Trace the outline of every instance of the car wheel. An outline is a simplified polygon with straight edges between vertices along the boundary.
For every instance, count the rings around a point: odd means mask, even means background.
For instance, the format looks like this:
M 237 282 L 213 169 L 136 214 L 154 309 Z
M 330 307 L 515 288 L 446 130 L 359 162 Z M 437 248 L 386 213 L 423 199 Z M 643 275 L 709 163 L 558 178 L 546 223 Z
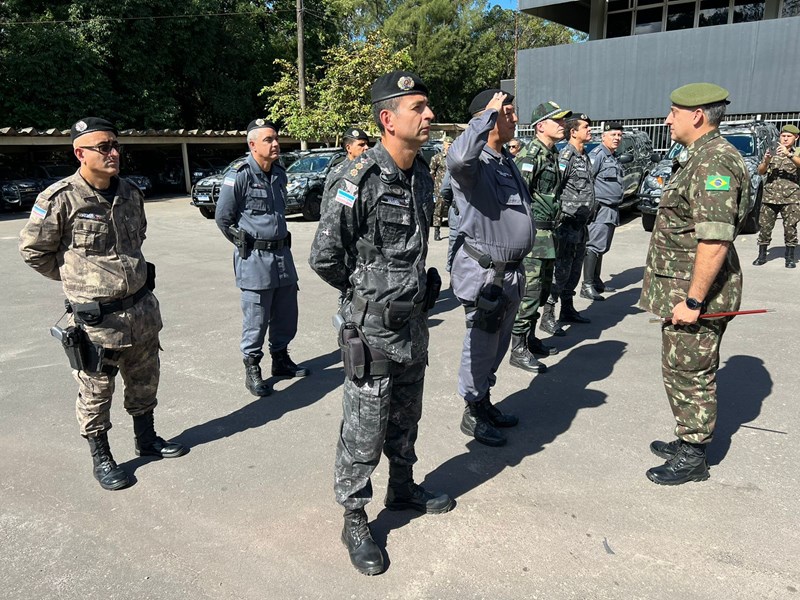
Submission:
M 753 209 L 748 214 L 745 219 L 745 222 L 741 230 L 741 233 L 746 234 L 754 234 L 758 232 L 760 228 L 759 225 L 759 219 L 762 200 L 762 195 L 763 189 L 759 187 Z
M 652 232 L 654 228 L 655 219 L 655 215 L 652 214 L 642 213 L 641 217 L 642 219 L 642 226 L 645 231 Z
M 321 196 L 319 192 L 313 192 L 308 195 L 302 207 L 302 214 L 305 220 L 310 221 L 317 221 L 320 219 L 321 205 Z
M 197 208 L 199 208 L 200 212 L 205 218 L 210 219 L 214 219 L 215 217 L 215 213 L 214 209 L 208 207 L 202 206 L 201 206 Z

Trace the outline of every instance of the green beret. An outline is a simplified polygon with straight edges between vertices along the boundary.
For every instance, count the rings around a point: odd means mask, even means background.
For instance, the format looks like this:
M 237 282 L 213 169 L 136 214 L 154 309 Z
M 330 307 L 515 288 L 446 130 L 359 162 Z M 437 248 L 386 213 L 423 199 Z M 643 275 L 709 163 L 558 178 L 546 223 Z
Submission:
M 789 124 L 782 126 L 781 131 L 782 133 L 785 132 L 795 135 L 800 135 L 800 129 L 797 127 L 793 125 Z
M 678 88 L 673 91 L 670 96 L 670 100 L 674 105 L 686 107 L 698 107 L 726 101 L 729 95 L 729 91 L 713 83 L 691 83 Z

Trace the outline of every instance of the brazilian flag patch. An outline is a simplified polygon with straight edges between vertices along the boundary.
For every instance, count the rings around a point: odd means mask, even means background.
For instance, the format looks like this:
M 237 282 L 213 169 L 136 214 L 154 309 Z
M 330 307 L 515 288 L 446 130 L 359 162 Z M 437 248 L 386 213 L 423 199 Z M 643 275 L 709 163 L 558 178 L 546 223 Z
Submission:
M 726 191 L 730 190 L 730 177 L 728 176 L 713 175 L 706 177 L 705 190 L 720 191 Z

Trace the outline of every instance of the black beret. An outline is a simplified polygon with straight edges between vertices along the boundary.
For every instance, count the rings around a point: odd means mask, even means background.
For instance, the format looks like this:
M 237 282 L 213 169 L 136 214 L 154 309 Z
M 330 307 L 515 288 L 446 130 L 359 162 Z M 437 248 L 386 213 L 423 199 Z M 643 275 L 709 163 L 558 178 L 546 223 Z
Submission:
M 419 77 L 412 72 L 397 70 L 381 76 L 374 82 L 371 88 L 371 103 L 374 104 L 389 99 L 407 95 L 418 94 L 428 96 L 428 89 Z
M 81 136 L 92 132 L 103 131 L 112 132 L 117 135 L 118 131 L 111 122 L 101 118 L 91 117 L 86 117 L 76 122 L 71 128 L 71 141 L 72 141 Z
M 605 132 L 613 130 L 617 130 L 621 131 L 625 130 L 622 124 L 618 122 L 606 122 L 603 127 L 603 131 Z
M 354 127 L 346 129 L 342 136 L 342 137 L 346 139 L 361 140 L 369 141 L 369 136 L 364 130 Z
M 272 128 L 277 134 L 279 131 L 277 125 L 271 121 L 259 118 L 252 121 L 248 124 L 246 132 L 248 133 L 253 130 L 263 128 Z
M 584 121 L 591 126 L 592 122 L 590 118 L 586 114 L 573 112 L 571 116 L 567 118 L 567 121 Z
M 471 102 L 468 109 L 470 114 L 474 114 L 478 112 L 483 111 L 496 93 L 506 93 L 500 89 L 488 89 L 483 91 L 482 91 L 475 96 Z M 514 96 L 513 94 L 508 93 L 502 105 L 508 105 L 513 104 Z

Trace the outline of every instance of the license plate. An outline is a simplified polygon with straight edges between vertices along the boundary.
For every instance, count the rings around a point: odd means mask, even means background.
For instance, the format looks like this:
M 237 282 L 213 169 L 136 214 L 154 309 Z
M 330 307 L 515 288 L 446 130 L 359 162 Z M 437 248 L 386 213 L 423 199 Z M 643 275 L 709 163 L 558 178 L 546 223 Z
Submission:
M 197 200 L 200 201 L 206 202 L 210 199 L 208 195 L 204 194 L 198 194 L 197 196 Z

